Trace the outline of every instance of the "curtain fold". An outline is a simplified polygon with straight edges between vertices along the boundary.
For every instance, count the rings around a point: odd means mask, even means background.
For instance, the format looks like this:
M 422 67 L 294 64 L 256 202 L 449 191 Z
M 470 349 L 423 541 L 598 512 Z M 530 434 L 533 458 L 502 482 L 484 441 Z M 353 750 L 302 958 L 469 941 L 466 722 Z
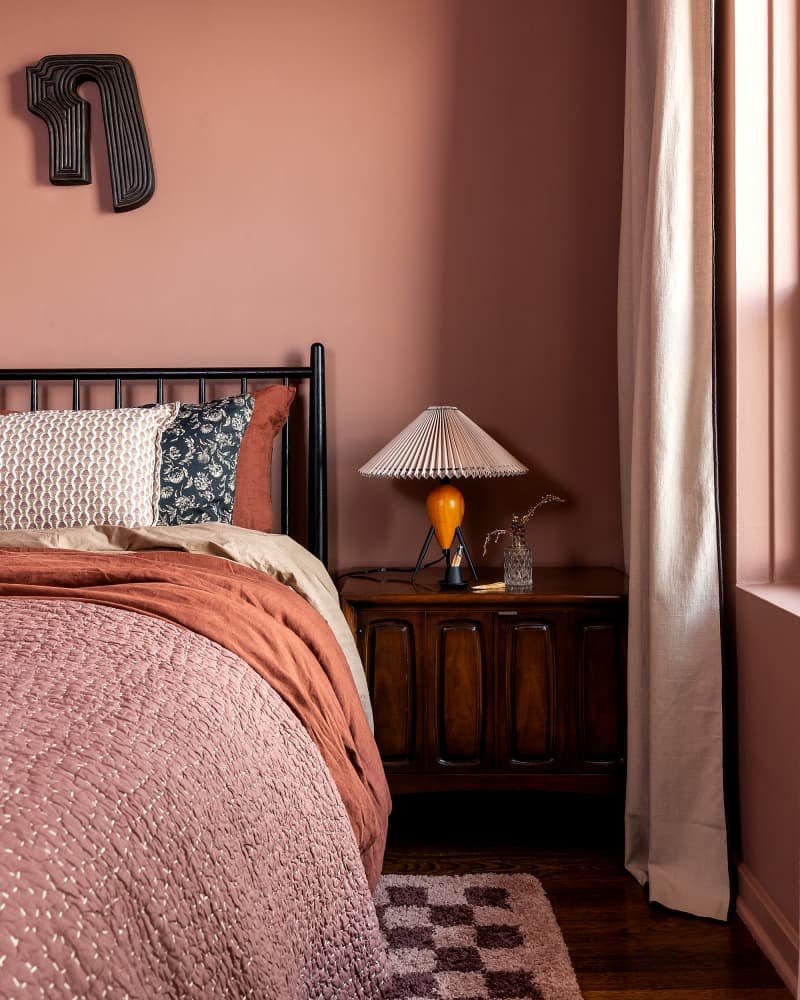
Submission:
M 709 0 L 628 0 L 625 131 L 618 309 L 620 436 L 625 556 L 629 579 L 628 705 L 628 769 L 626 803 L 626 867 L 649 891 L 651 901 L 702 916 L 725 919 L 730 905 L 722 758 L 722 677 L 713 418 L 713 3 Z

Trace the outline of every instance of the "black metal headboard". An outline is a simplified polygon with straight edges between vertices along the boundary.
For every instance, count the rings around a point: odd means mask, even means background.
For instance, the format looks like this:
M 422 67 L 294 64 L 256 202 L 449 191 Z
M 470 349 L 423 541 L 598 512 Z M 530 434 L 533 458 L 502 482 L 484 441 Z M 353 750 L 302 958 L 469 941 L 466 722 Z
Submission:
M 39 410 L 39 383 L 72 382 L 72 409 L 81 409 L 81 386 L 87 382 L 114 382 L 114 407 L 123 406 L 123 387 L 127 382 L 155 382 L 156 402 L 164 402 L 164 387 L 171 382 L 196 380 L 198 402 L 205 402 L 207 382 L 239 381 L 242 392 L 246 392 L 250 382 L 281 382 L 285 385 L 305 381 L 309 382 L 307 433 L 307 537 L 300 541 L 327 566 L 328 549 L 327 530 L 327 460 L 324 350 L 321 343 L 311 345 L 309 366 L 241 367 L 78 369 L 0 369 L 0 383 L 30 382 L 30 409 Z M 281 433 L 280 504 L 280 531 L 293 536 L 300 533 L 293 513 L 292 490 L 293 456 L 295 449 L 291 427 L 301 422 L 290 418 Z

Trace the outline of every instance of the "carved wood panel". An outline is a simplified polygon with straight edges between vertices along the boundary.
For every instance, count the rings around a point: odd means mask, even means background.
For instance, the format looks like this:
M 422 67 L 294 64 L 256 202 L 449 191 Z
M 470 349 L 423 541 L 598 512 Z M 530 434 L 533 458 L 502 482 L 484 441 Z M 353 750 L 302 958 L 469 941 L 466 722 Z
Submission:
M 549 623 L 524 621 L 516 622 L 509 621 L 506 625 L 504 638 L 505 652 L 504 697 L 503 701 L 504 723 L 508 733 L 508 750 L 511 761 L 517 763 L 542 762 L 552 760 L 555 754 L 556 716 L 556 686 L 554 641 L 552 628 Z
M 491 628 L 491 616 L 471 615 L 468 621 L 430 615 L 426 623 L 428 641 L 433 650 L 428 662 L 433 669 L 434 690 L 435 746 L 436 759 L 439 763 L 455 765 L 479 765 L 484 761 L 487 706 L 486 675 L 486 659 L 487 637 Z
M 373 709 L 376 740 L 385 763 L 394 765 L 410 763 L 415 755 L 417 720 L 415 629 L 413 621 L 391 618 L 368 619 L 364 621 L 362 652 Z
M 620 760 L 624 757 L 623 735 L 625 730 L 624 707 L 624 673 L 622 643 L 619 626 L 613 622 L 580 623 L 578 630 L 577 676 L 578 757 L 586 762 L 611 762 Z

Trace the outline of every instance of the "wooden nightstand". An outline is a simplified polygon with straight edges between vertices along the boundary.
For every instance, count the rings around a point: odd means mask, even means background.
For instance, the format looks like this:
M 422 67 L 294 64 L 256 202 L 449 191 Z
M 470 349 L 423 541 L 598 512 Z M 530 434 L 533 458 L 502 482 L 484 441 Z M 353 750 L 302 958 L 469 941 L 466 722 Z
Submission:
M 626 577 L 618 570 L 599 568 L 535 568 L 533 593 L 439 591 L 440 570 L 423 571 L 412 586 L 409 574 L 377 574 L 371 577 L 345 577 L 340 584 L 342 605 L 365 665 L 374 710 L 376 737 L 393 793 L 469 789 L 529 789 L 612 793 L 623 789 L 626 718 L 625 661 L 627 608 Z M 482 572 L 481 583 L 499 578 L 497 569 Z

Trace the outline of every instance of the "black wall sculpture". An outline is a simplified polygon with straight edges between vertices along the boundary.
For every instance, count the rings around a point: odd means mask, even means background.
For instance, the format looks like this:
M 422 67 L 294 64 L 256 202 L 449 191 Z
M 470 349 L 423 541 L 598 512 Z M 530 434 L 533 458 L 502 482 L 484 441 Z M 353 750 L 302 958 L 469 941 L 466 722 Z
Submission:
M 87 184 L 92 181 L 89 153 L 90 131 L 90 104 L 78 95 L 77 88 L 83 82 L 94 81 L 99 87 L 109 159 L 114 212 L 133 210 L 149 201 L 155 189 L 154 170 L 136 82 L 130 61 L 119 55 L 50 55 L 44 57 L 34 66 L 27 67 L 28 109 L 46 122 L 49 134 L 50 181 L 55 185 Z

